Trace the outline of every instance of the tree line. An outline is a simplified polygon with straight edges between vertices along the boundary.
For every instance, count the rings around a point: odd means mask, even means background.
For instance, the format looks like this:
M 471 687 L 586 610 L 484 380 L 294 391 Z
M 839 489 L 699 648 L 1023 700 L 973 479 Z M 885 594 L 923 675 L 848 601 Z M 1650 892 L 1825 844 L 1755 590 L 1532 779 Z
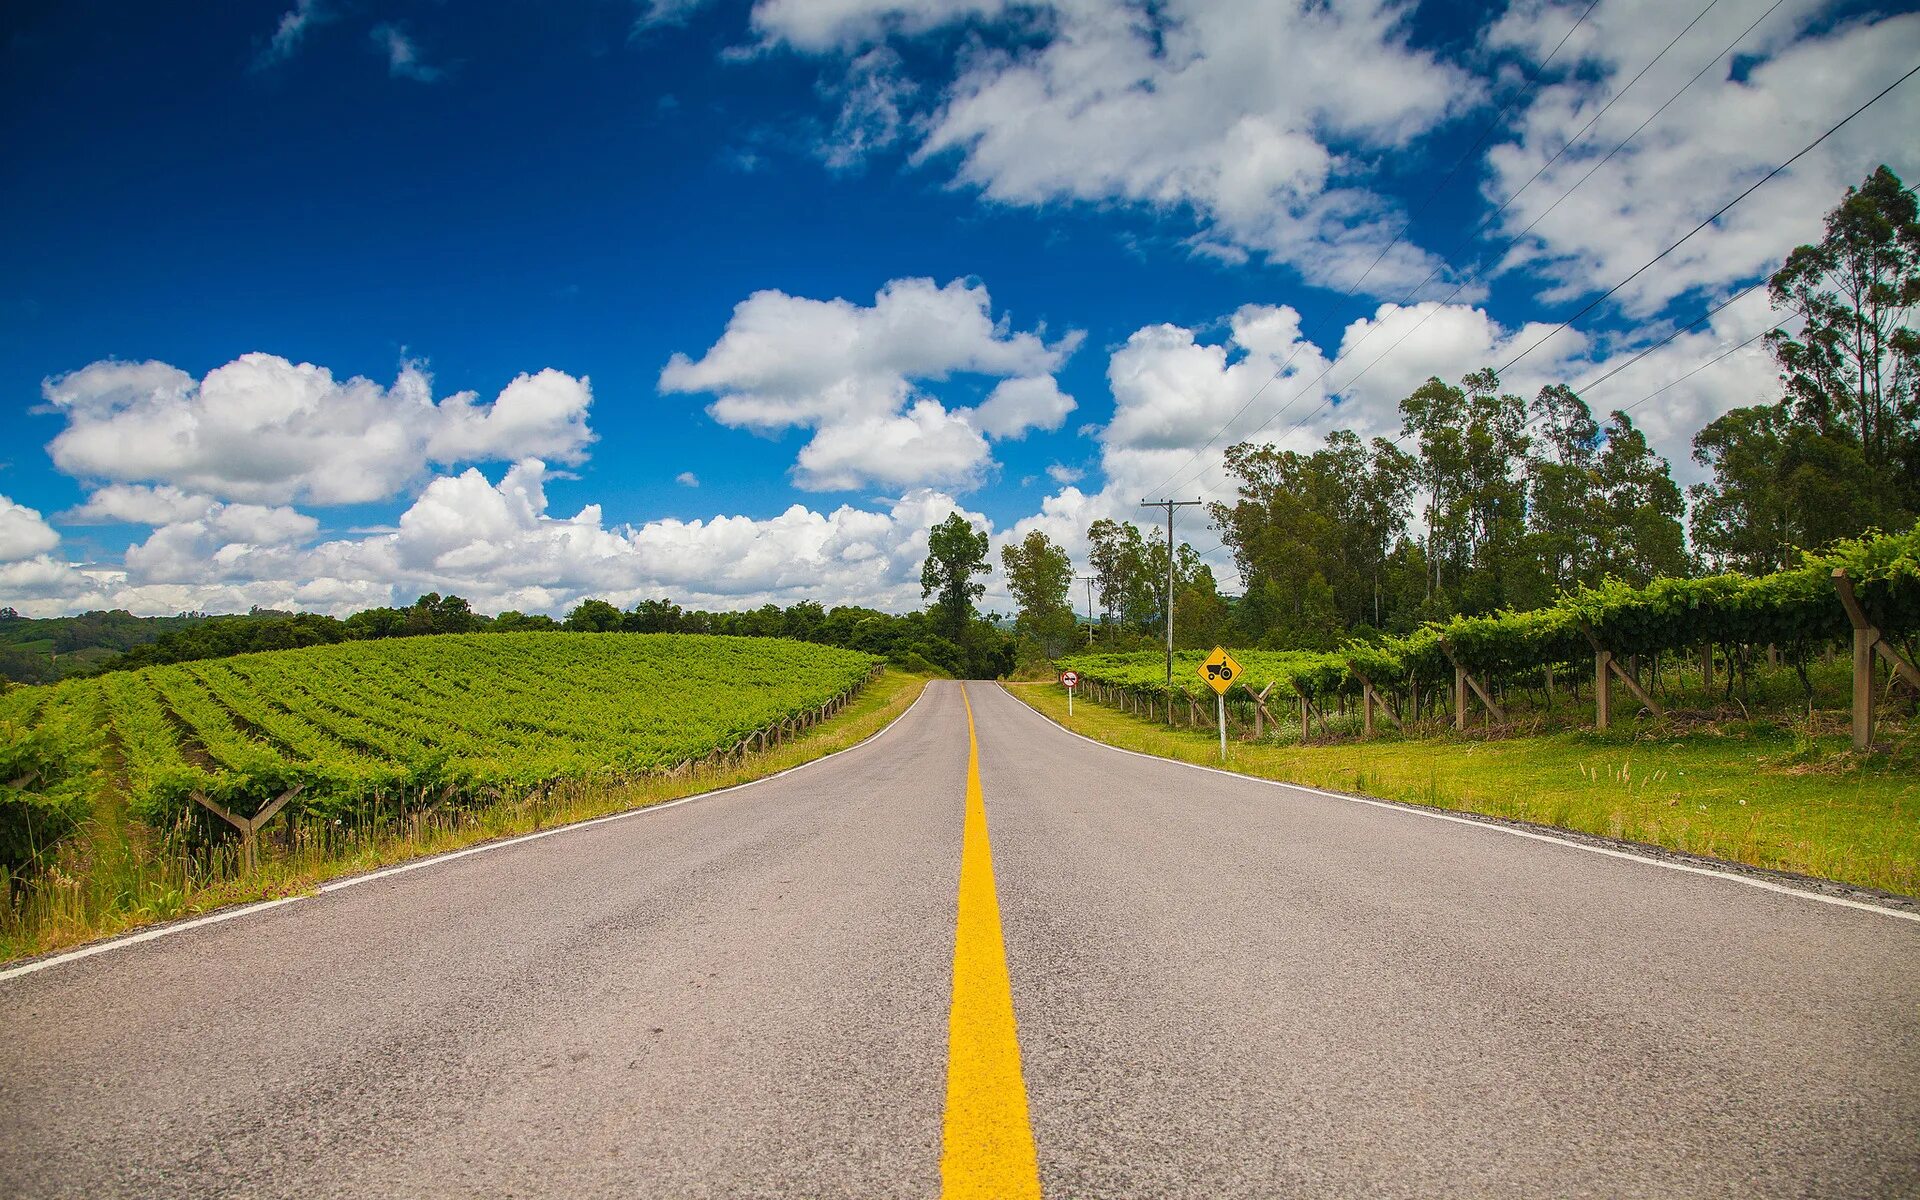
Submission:
M 1219 642 L 1279 649 L 1324 650 L 1357 635 L 1400 633 L 1456 616 L 1544 607 L 1571 590 L 1616 578 L 1630 584 L 1728 571 L 1761 574 L 1796 565 L 1800 555 L 1873 530 L 1908 529 L 1920 514 L 1920 340 L 1912 321 L 1920 296 L 1920 229 L 1914 193 L 1882 165 L 1827 215 L 1823 240 L 1796 248 L 1767 282 L 1779 323 L 1765 338 L 1779 368 L 1780 394 L 1725 413 L 1695 435 L 1692 455 L 1711 475 L 1684 494 L 1627 410 L 1597 414 L 1571 387 L 1555 383 L 1528 399 L 1505 390 L 1493 369 L 1475 371 L 1455 384 L 1432 377 L 1400 401 L 1401 436 L 1368 441 L 1339 430 L 1311 453 L 1241 442 L 1225 453 L 1235 496 L 1209 507 L 1210 521 L 1233 556 L 1245 590 L 1222 598 L 1208 567 L 1187 544 L 1174 549 L 1175 644 L 1191 648 Z M 1054 655 L 1068 642 L 1093 640 L 1124 649 L 1157 641 L 1164 621 L 1168 550 L 1130 523 L 1100 520 L 1087 533 L 1099 628 L 1076 630 L 1066 552 L 1037 531 L 1002 554 L 1025 653 Z

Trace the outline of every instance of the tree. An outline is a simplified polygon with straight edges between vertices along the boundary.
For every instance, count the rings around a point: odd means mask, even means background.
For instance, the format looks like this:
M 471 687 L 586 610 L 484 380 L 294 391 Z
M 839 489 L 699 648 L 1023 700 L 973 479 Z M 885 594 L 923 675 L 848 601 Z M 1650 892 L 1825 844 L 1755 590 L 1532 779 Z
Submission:
M 1105 615 L 1110 641 L 1122 630 L 1145 631 L 1159 615 L 1158 581 L 1164 579 L 1164 557 L 1156 573 L 1149 564 L 1149 550 L 1139 528 L 1131 523 L 1102 518 L 1089 526 L 1090 562 L 1094 573 L 1096 596 Z
M 1532 405 L 1533 420 L 1540 429 L 1527 465 L 1530 555 L 1538 572 L 1536 593 L 1525 598 L 1523 606 L 1532 607 L 1548 602 L 1558 593 L 1582 584 L 1598 582 L 1598 564 L 1608 532 L 1600 523 L 1594 497 L 1602 433 L 1585 402 L 1567 386 L 1557 385 L 1542 388 Z
M 1346 629 L 1362 623 L 1379 625 L 1391 615 L 1385 603 L 1385 566 L 1404 527 L 1404 512 L 1416 480 L 1414 459 L 1380 438 L 1369 447 L 1349 430 L 1329 434 L 1325 448 L 1309 454 L 1244 443 L 1228 449 L 1228 469 L 1240 481 L 1234 505 L 1215 504 L 1209 509 L 1247 584 L 1247 602 L 1239 622 L 1246 641 L 1277 643 L 1280 638 L 1302 638 L 1293 645 L 1327 645 Z
M 1422 480 L 1429 493 L 1426 515 L 1428 560 L 1431 568 L 1430 603 L 1436 616 L 1450 608 L 1468 612 L 1487 612 L 1510 604 L 1525 588 L 1526 485 L 1522 469 L 1531 443 L 1525 433 L 1526 405 L 1519 397 L 1498 392 L 1498 375 L 1489 369 L 1468 374 L 1457 388 L 1432 378 L 1401 402 L 1404 436 L 1418 436 Z
M 1034 529 L 1021 541 L 1003 546 L 1001 555 L 1009 589 L 1019 609 L 1016 625 L 1019 635 L 1037 644 L 1048 659 L 1060 654 L 1073 640 L 1076 624 L 1069 598 L 1074 573 L 1069 555 L 1042 532 Z
M 985 530 L 977 531 L 957 510 L 929 532 L 929 550 L 921 575 L 923 599 L 935 597 L 934 610 L 942 630 L 951 637 L 963 633 L 973 614 L 973 602 L 985 593 L 985 586 L 973 577 L 988 574 L 991 569 L 987 562 L 989 538 Z
M 1658 455 L 1624 412 L 1614 411 L 1605 429 L 1605 442 L 1594 468 L 1599 519 L 1594 541 L 1601 549 L 1596 566 L 1598 574 L 1616 576 L 1636 586 L 1644 586 L 1655 578 L 1686 575 L 1688 563 L 1681 517 L 1685 508 L 1681 491 L 1671 478 L 1668 463 Z
M 1897 507 L 1880 515 L 1884 523 L 1905 523 L 1920 504 L 1920 335 L 1911 324 L 1920 301 L 1920 212 L 1916 196 L 1883 164 L 1826 216 L 1824 240 L 1796 248 L 1768 282 L 1773 305 L 1803 318 L 1797 336 L 1777 328 L 1767 337 L 1780 368 L 1786 403 L 1794 419 L 1824 436 L 1858 444 L 1867 470 L 1890 486 L 1874 487 Z
M 565 630 L 579 632 L 608 632 L 619 631 L 623 625 L 624 615 L 612 604 L 602 599 L 586 599 L 568 613 L 564 623 Z

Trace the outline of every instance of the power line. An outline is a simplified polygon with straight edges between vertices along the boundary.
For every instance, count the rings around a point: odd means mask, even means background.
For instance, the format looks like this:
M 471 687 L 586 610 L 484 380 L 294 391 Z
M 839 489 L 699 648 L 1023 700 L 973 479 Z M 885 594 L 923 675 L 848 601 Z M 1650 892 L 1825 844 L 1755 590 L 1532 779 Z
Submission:
M 1516 244 L 1536 227 L 1541 221 L 1589 180 L 1695 84 L 1717 63 L 1733 50 L 1785 1 L 1775 0 L 1773 4 L 1706 62 L 1677 90 L 1616 144 L 1550 205 L 1518 232 L 1505 239 L 1502 252 Z M 1502 213 L 1591 128 L 1595 121 L 1647 73 L 1707 11 L 1703 10 L 1677 35 L 1624 87 L 1610 99 L 1587 125 L 1564 145 L 1524 184 L 1507 198 L 1498 209 L 1484 217 L 1448 251 L 1450 257 Z M 1304 417 L 1287 430 L 1288 435 L 1299 429 L 1330 402 L 1333 395 L 1345 391 L 1388 357 L 1465 289 L 1478 274 L 1477 270 L 1467 274 L 1446 296 L 1424 314 L 1383 352 L 1354 375 L 1340 389 L 1335 389 Z M 1281 416 L 1314 384 L 1325 378 L 1337 363 L 1329 363 L 1327 368 L 1252 432 L 1256 435 Z M 1403 309 L 1438 272 L 1437 268 L 1407 292 L 1399 303 Z M 1383 325 L 1377 322 L 1372 324 L 1348 353 L 1364 345 Z M 1209 464 L 1201 474 L 1218 468 L 1218 464 Z M 1197 450 L 1187 465 L 1200 455 Z
M 1625 362 L 1612 367 L 1596 378 L 1588 381 L 1574 390 L 1578 394 L 1584 394 L 1598 387 L 1670 343 L 1685 333 L 1709 321 L 1725 309 L 1764 285 L 1767 281 L 1764 277 L 1740 290 L 1692 321 L 1678 327 L 1665 337 L 1643 349 Z
M 1568 328 L 1649 268 L 1656 264 L 1831 136 L 1914 75 L 1920 73 L 1920 63 L 1911 69 L 1782 163 L 1777 166 L 1661 252 L 1596 298 L 1553 330 L 1530 345 L 1498 369 L 1497 373 L 1503 374 L 1545 342 Z
M 1624 408 L 1617 410 L 1623 414 L 1628 413 L 1703 370 L 1720 362 L 1774 331 L 1773 327 L 1758 331 L 1730 349 L 1701 364 Z
M 1598 0 L 1591 1 L 1547 56 L 1533 70 L 1525 86 L 1508 100 L 1410 215 L 1398 232 L 1347 290 L 1340 302 L 1339 312 L 1344 313 L 1361 285 L 1392 250 L 1399 245 L 1415 221 L 1421 216 L 1522 97 L 1531 93 L 1549 64 L 1597 6 Z M 1307 342 L 1304 337 L 1299 339 L 1285 361 L 1253 392 L 1236 413 L 1160 485 L 1152 490 L 1164 492 L 1181 475 L 1237 421 L 1272 383 L 1281 378 Z M 1710 0 L 1709 9 L 1719 0 Z M 1426 280 L 1431 280 L 1435 272 L 1430 272 Z
M 1566 329 L 1717 219 L 1914 75 L 1920 72 L 1920 64 L 1909 71 L 1735 197 L 1685 235 L 1596 298 L 1553 330 L 1544 335 L 1496 370 L 1496 374 L 1503 374 L 1537 348 Z M 1424 316 L 1385 352 L 1348 380 L 1341 390 L 1345 390 L 1390 354 L 1424 323 L 1436 308 Z M 1297 430 L 1328 404 L 1332 393 L 1288 430 L 1287 435 Z

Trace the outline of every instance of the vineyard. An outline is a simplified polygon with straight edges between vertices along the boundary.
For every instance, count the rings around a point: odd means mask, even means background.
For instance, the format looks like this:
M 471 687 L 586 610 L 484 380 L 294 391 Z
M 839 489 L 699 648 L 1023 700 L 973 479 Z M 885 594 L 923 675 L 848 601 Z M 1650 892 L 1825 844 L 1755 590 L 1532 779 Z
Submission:
M 234 825 L 250 843 L 259 825 L 279 814 L 355 825 L 427 810 L 482 806 L 572 781 L 630 779 L 692 770 L 696 764 L 764 748 L 840 707 L 878 668 L 871 655 L 792 641 L 708 636 L 532 633 L 443 636 L 334 645 L 167 666 L 0 694 L 0 866 L 17 875 L 39 862 L 109 794 L 142 826 L 187 847 L 230 835 Z
M 1809 662 L 1850 644 L 1855 662 L 1856 741 L 1864 744 L 1861 704 L 1870 730 L 1876 656 L 1915 691 L 1920 691 L 1920 673 L 1913 670 L 1915 634 L 1920 634 L 1920 527 L 1910 532 L 1844 543 L 1829 553 L 1807 556 L 1799 568 L 1757 578 L 1729 575 L 1692 579 L 1661 579 L 1640 590 L 1615 581 L 1571 594 L 1550 608 L 1433 623 L 1409 635 L 1348 644 L 1333 652 L 1235 651 L 1245 670 L 1231 698 L 1257 732 L 1278 722 L 1269 705 L 1282 700 L 1297 702 L 1302 737 L 1331 701 L 1359 700 L 1370 733 L 1376 711 L 1403 723 L 1446 710 L 1462 728 L 1474 703 L 1499 719 L 1503 697 L 1523 688 L 1545 695 L 1590 673 L 1598 726 L 1606 727 L 1614 685 L 1659 716 L 1651 679 L 1663 661 L 1695 664 L 1710 685 L 1717 665 L 1730 697 L 1762 656 L 1796 670 L 1805 683 Z M 1098 697 L 1133 710 L 1198 721 L 1213 695 L 1196 671 L 1198 652 L 1177 655 L 1170 689 L 1160 651 L 1067 657 L 1060 665 L 1075 670 Z

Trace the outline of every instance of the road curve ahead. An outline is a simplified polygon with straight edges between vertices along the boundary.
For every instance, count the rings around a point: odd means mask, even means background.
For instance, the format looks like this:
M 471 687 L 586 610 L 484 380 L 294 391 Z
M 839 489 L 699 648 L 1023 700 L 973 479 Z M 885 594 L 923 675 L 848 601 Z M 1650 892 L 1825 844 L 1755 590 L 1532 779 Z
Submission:
M 758 786 L 432 865 L 0 981 L 0 1196 L 960 1196 L 1577 1196 L 1920 1195 L 1920 923 L 1404 811 L 1374 807 L 1125 755 L 1067 735 L 992 684 L 938 684 L 880 739 Z

